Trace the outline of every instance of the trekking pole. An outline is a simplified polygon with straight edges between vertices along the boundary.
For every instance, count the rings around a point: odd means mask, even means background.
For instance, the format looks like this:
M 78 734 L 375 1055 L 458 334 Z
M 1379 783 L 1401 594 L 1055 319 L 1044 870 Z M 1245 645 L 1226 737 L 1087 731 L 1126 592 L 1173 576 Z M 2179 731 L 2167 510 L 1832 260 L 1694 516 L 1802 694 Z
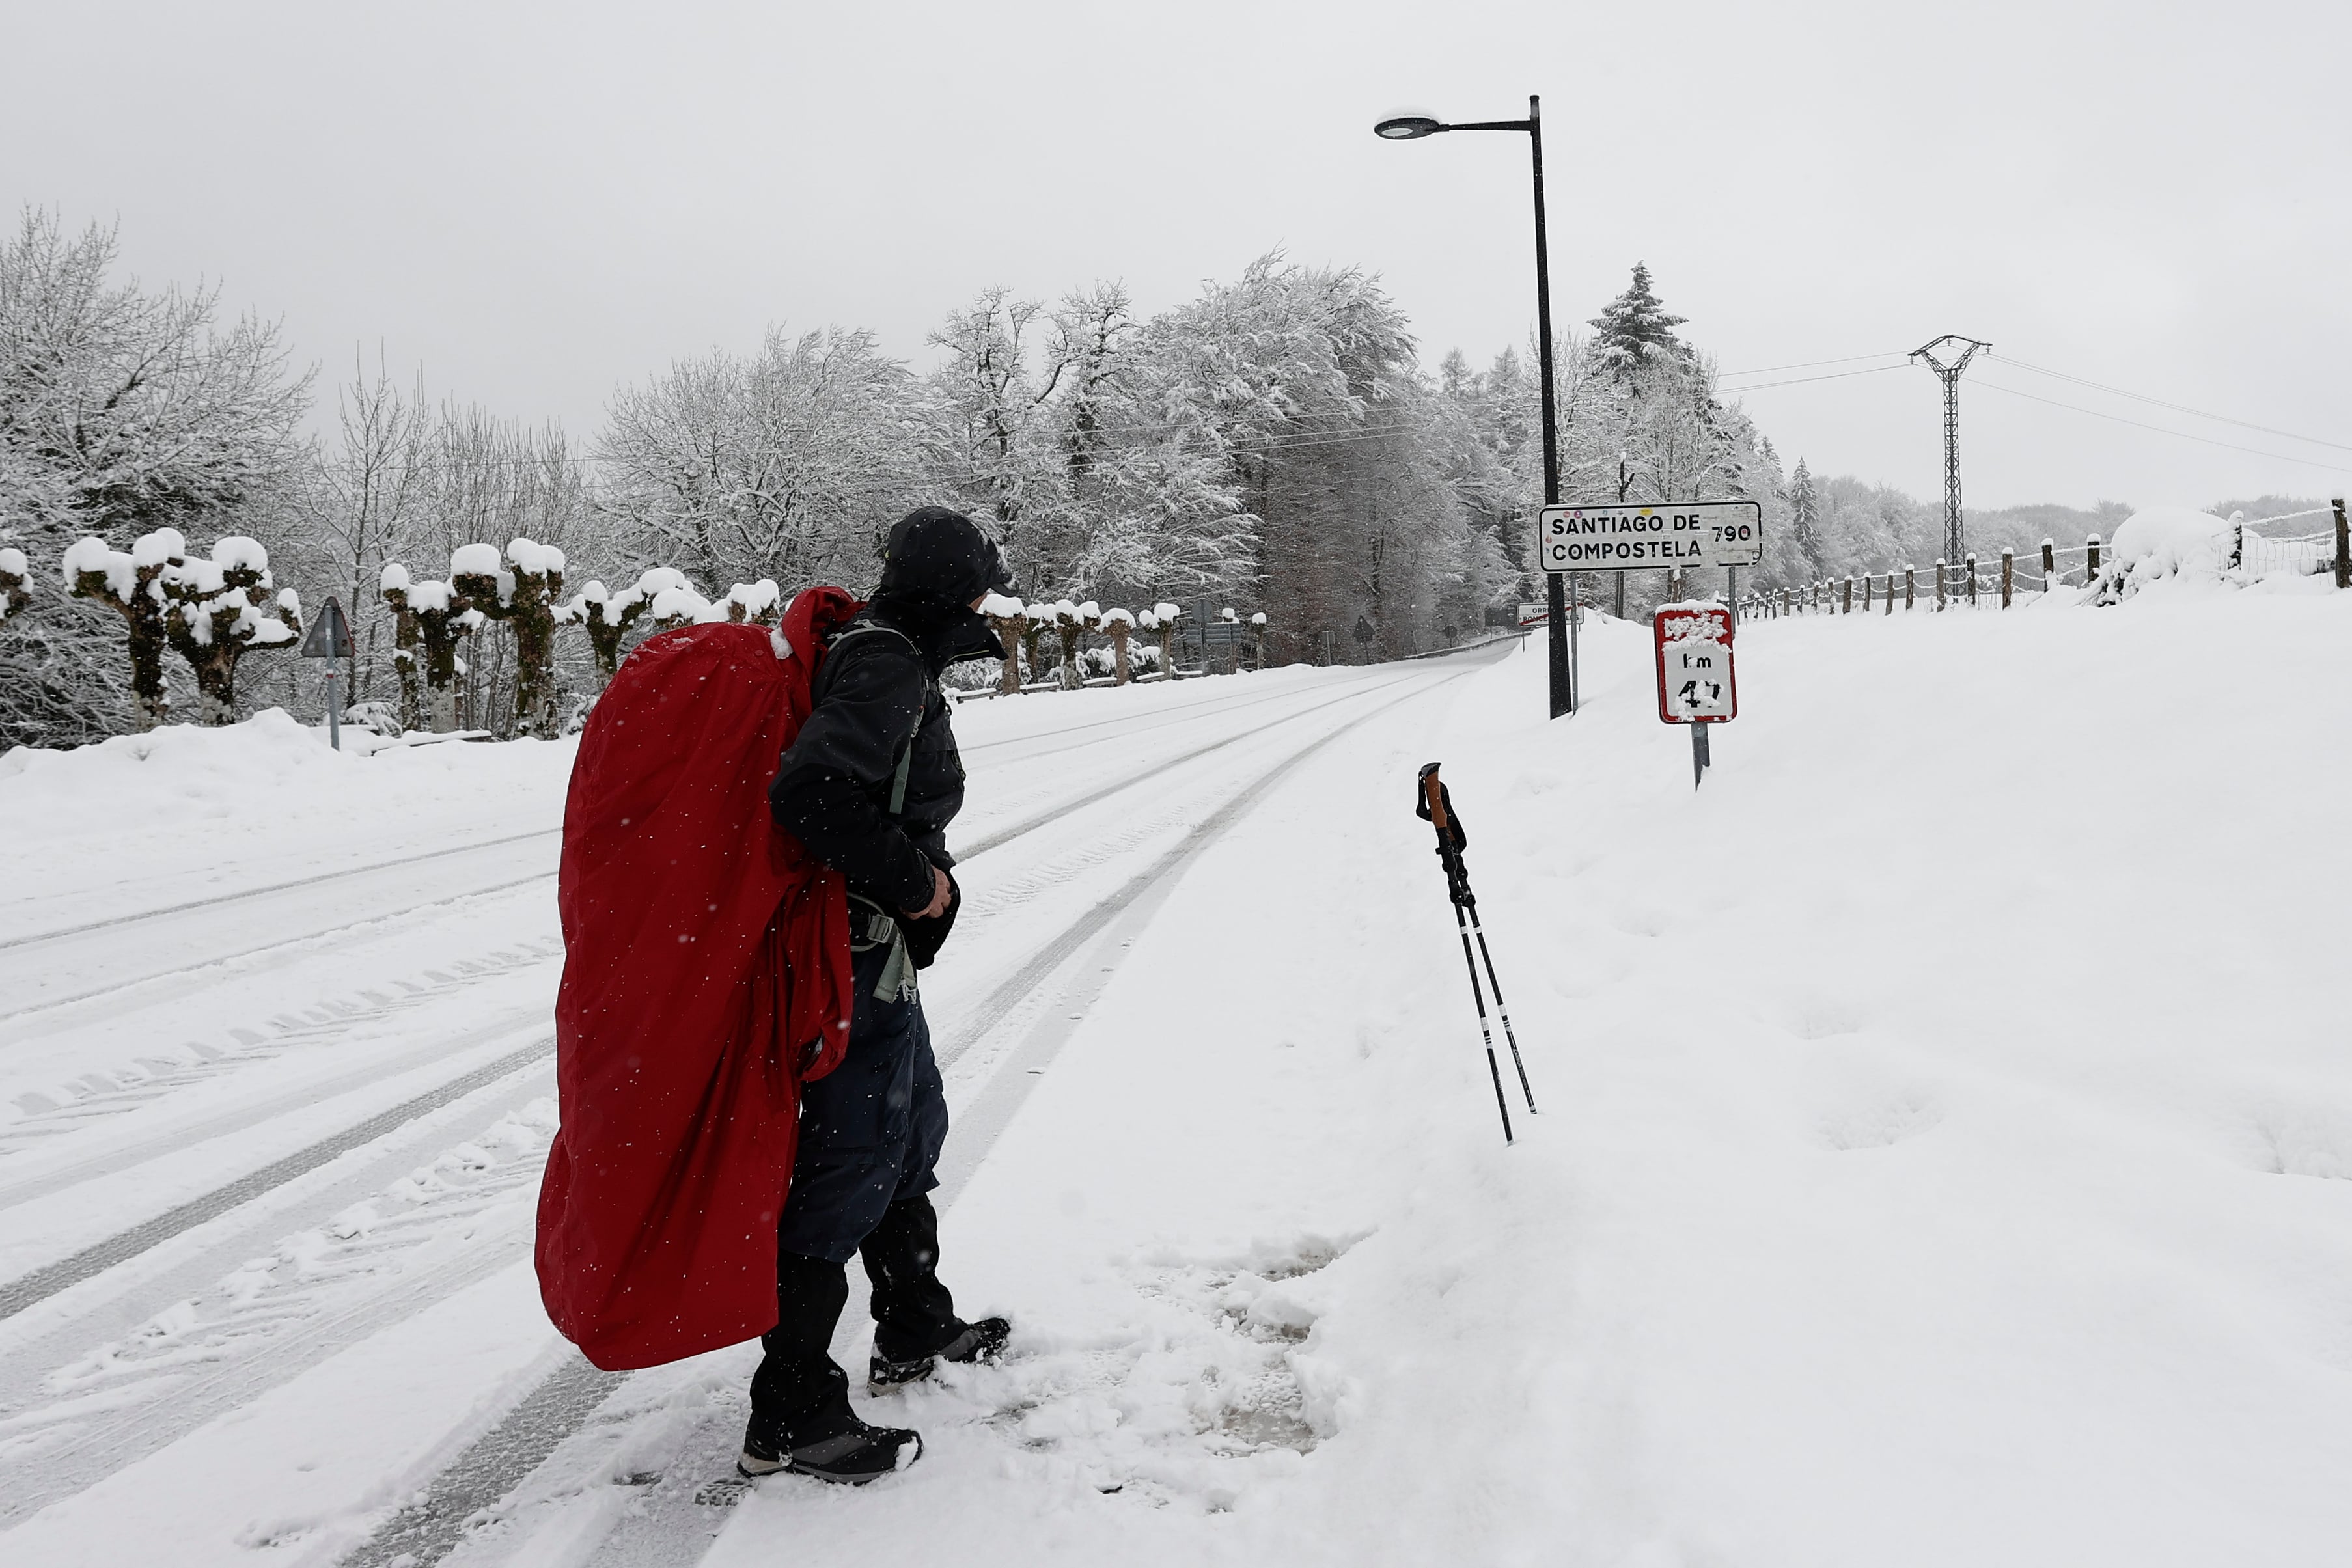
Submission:
M 1416 814 L 1432 822 L 1438 838 L 1438 853 L 1447 876 L 1450 900 L 1454 906 L 1465 957 L 1507 1144 L 1513 1141 L 1507 1100 L 1500 1079 L 1478 971 L 1479 959 L 1484 961 L 1488 986 L 1495 993 L 1496 1015 L 1500 1018 L 1529 1113 L 1536 1113 L 1531 1090 L 1480 924 L 1462 855 L 1467 837 L 1450 805 L 1450 794 L 1438 778 L 1439 764 L 1431 763 L 1420 771 Z M 1472 938 L 1475 935 L 1477 957 L 1472 957 Z

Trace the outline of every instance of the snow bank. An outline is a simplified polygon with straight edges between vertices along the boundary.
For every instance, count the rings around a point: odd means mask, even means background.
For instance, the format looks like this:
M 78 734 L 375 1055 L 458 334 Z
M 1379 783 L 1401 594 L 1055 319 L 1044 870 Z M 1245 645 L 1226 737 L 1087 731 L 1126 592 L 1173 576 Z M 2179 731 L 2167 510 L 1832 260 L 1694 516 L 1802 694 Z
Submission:
M 2235 532 L 2231 523 L 2212 515 L 2182 507 L 2154 507 L 2137 512 L 2118 528 L 2110 545 L 2116 563 L 2127 570 L 2147 568 L 2149 576 L 2160 576 L 2188 570 L 2216 578 L 2226 568 L 2234 550 Z
M 32 825 L 37 831 L 6 834 L 11 897 L 0 925 L 38 930 L 73 923 L 65 914 L 131 896 L 109 889 L 194 888 L 155 903 L 281 879 L 312 858 L 329 865 L 383 858 L 382 845 L 460 842 L 560 823 L 562 790 L 575 741 L 393 747 L 369 757 L 330 750 L 325 734 L 273 707 L 228 727 L 180 724 L 65 751 L 19 747 L 0 755 L 0 822 Z

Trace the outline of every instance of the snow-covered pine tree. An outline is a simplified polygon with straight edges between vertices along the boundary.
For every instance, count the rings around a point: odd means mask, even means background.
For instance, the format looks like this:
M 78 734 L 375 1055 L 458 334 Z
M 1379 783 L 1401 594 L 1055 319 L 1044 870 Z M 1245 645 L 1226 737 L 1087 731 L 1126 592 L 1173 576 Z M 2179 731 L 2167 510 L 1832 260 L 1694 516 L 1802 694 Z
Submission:
M 249 537 L 230 536 L 215 541 L 209 559 L 189 557 L 166 569 L 158 580 L 167 603 L 163 624 L 168 643 L 194 670 L 199 695 L 199 722 L 212 727 L 235 723 L 235 683 L 239 662 L 249 653 L 265 650 L 291 652 L 298 646 L 302 625 L 299 595 L 293 588 L 276 590 L 266 549 Z
M 1606 306 L 1601 315 L 1587 323 L 1597 329 L 1591 347 L 1601 364 L 1617 380 L 1626 380 L 1641 367 L 1652 361 L 1687 354 L 1687 349 L 1674 334 L 1673 328 L 1685 324 L 1687 319 L 1669 314 L 1653 291 L 1651 275 L 1644 263 L 1635 263 L 1628 288 Z
M 1822 544 L 1820 530 L 1820 497 L 1806 461 L 1801 458 L 1790 483 L 1789 496 L 1792 538 L 1809 575 L 1819 576 L 1823 565 Z

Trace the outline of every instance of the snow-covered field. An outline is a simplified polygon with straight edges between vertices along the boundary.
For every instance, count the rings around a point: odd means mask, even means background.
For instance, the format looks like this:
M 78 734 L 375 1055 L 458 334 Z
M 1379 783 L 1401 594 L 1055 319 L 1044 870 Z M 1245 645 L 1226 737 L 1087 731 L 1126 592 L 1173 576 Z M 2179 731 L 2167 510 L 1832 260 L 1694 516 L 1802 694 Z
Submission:
M 0 762 L 0 1530 L 10 1563 L 970 1563 L 2305 1564 L 2336 1559 L 2352 1524 L 2352 1077 L 2335 969 L 2352 857 L 2326 793 L 2352 757 L 2352 601 L 2305 580 L 2240 592 L 2162 583 L 2121 606 L 1775 621 L 1742 630 L 1739 720 L 1716 732 L 1714 772 L 1694 794 L 1685 737 L 1656 722 L 1645 627 L 1589 625 L 1585 711 L 1547 725 L 1539 644 L 1357 671 L 1305 671 L 967 706 L 966 916 L 925 989 L 954 1105 L 944 1269 L 964 1310 L 1013 1315 L 1015 1355 L 873 1404 L 929 1441 L 915 1469 L 863 1491 L 730 1479 L 752 1346 L 626 1378 L 590 1373 L 541 1317 L 528 1257 L 532 1196 L 551 1124 L 548 1012 L 560 960 L 551 888 L 566 745 L 448 746 L 341 758 L 282 720 Z M 1442 759 L 1541 1113 L 1504 1148 L 1429 830 L 1409 811 L 1414 768 Z

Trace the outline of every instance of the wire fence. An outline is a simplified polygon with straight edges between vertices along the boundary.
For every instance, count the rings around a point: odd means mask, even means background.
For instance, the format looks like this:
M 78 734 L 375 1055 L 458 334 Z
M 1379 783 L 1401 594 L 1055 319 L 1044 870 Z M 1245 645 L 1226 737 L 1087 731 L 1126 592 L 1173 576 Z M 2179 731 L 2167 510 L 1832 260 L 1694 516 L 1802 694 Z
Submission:
M 2021 556 L 2006 548 L 1990 562 L 1972 554 L 1962 560 L 1822 580 L 1742 595 L 1738 608 L 1749 620 L 1808 614 L 1894 613 L 1896 609 L 2012 607 L 2021 593 L 2044 594 L 2058 587 L 2094 587 L 2116 566 L 2101 536 L 2092 533 L 2082 546 L 2063 548 L 2045 538 L 2037 555 Z M 2315 575 L 2333 570 L 2337 588 L 2352 588 L 2352 539 L 2343 499 L 2329 506 L 2256 519 L 2233 519 L 2227 568 L 2251 579 L 2276 575 Z M 2333 515 L 2332 530 L 2290 535 L 2263 535 L 2252 531 L 2262 526 Z

